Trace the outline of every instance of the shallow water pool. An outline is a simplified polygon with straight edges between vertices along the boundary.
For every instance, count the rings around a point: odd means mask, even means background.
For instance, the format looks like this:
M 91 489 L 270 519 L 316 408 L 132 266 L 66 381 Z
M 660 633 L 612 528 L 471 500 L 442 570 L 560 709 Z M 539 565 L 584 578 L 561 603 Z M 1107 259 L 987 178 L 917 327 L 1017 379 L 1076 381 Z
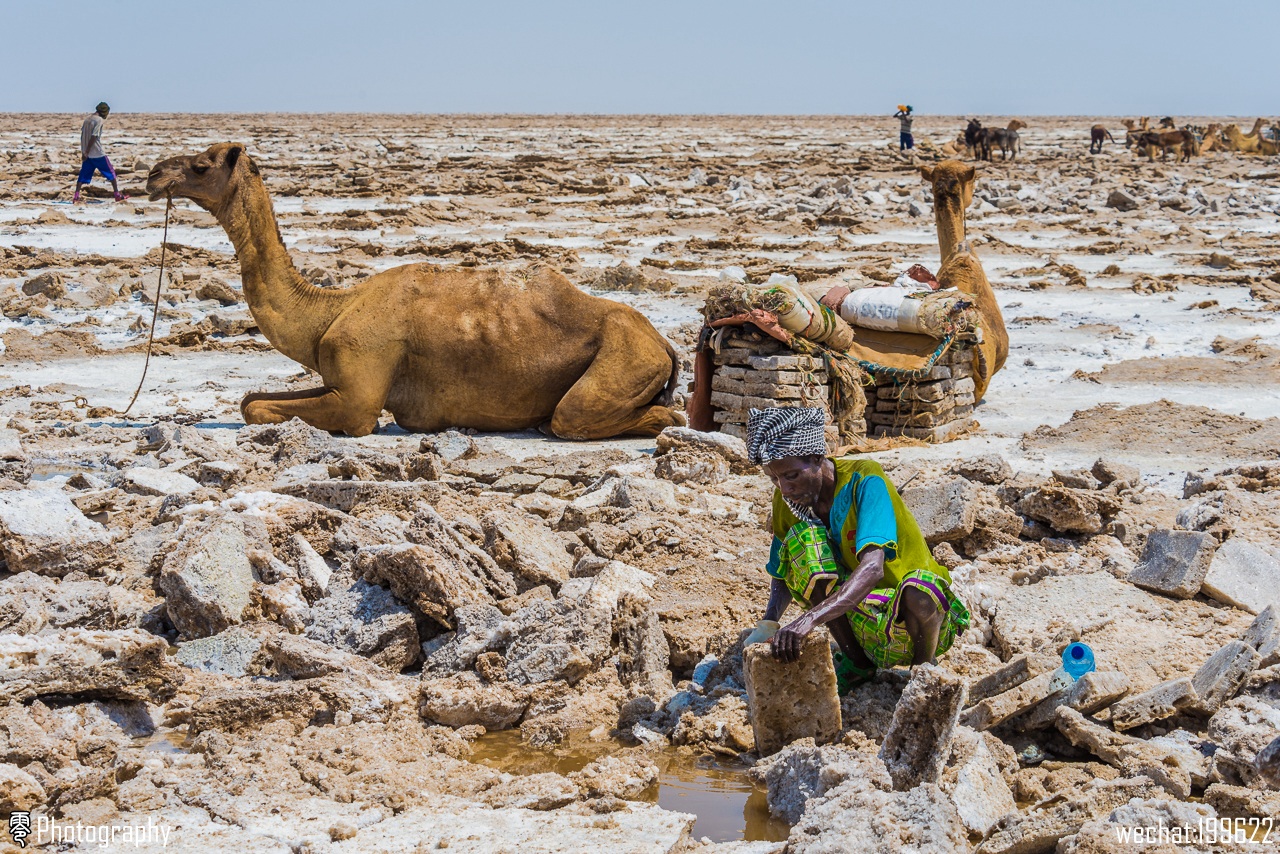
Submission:
M 786 823 L 769 815 L 764 790 L 755 786 L 747 775 L 747 765 L 728 758 L 709 755 L 695 757 L 667 748 L 651 755 L 660 770 L 658 784 L 645 792 L 645 799 L 671 810 L 693 814 L 697 817 L 691 834 L 694 839 L 707 837 L 716 842 L 737 841 L 781 841 L 787 838 L 790 828 Z M 552 749 L 534 748 L 522 741 L 518 729 L 486 734 L 473 743 L 472 761 L 509 773 L 523 775 L 550 772 L 569 774 L 580 770 L 594 760 L 622 749 L 617 742 L 575 742 Z

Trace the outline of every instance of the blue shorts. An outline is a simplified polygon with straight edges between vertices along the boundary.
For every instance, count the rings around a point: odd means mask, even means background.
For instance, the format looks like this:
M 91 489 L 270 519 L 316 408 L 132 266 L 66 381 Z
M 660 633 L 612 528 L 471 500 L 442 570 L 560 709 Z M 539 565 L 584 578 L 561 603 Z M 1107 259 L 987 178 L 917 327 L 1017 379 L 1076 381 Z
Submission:
M 104 156 L 99 158 L 91 158 L 83 161 L 76 183 L 85 184 L 91 183 L 95 170 L 99 172 L 109 181 L 116 181 L 116 176 L 114 170 L 108 158 Z
M 900 133 L 900 149 L 913 149 L 913 136 L 909 133 Z

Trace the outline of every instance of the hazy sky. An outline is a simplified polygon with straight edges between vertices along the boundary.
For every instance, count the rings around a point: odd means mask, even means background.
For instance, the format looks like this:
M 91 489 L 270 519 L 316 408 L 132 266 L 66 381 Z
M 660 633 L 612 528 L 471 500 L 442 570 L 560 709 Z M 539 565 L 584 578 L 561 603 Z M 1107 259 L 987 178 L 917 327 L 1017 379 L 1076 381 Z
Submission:
M 1275 78 L 1275 38 L 1280 29 L 1278 0 L 942 0 L 791 2 L 700 0 L 595 0 L 460 0 L 453 2 L 378 0 L 203 0 L 0 0 L 0 111 L 85 112 L 104 99 L 118 112 L 322 111 L 596 113 L 882 114 L 910 102 L 919 114 L 1274 115 L 1280 113 L 1280 91 Z

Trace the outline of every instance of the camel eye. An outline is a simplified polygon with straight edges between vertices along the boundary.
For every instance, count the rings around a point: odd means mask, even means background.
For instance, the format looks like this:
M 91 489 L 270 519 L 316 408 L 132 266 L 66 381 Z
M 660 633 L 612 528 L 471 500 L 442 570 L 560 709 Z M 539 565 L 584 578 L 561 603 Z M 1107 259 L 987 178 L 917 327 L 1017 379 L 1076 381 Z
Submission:
M 202 164 L 193 164 L 192 170 L 198 175 L 202 175 L 206 173 L 208 169 L 208 165 Z

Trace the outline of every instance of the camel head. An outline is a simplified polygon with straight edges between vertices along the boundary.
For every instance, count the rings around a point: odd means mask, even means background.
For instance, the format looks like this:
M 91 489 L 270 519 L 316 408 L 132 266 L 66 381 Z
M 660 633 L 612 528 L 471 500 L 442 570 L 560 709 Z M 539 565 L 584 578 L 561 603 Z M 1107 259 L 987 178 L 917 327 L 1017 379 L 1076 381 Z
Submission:
M 1021 129 L 1028 127 L 1026 123 L 1018 119 L 1014 119 L 1010 121 L 1007 129 L 1015 132 Z
M 974 192 L 976 173 L 975 167 L 955 160 L 944 160 L 933 167 L 921 166 L 921 174 L 924 180 L 932 184 L 935 204 L 945 198 L 954 198 L 960 200 L 960 209 L 964 210 L 971 204 Z
M 148 174 L 147 191 L 152 201 L 166 194 L 189 199 L 206 209 L 216 213 L 234 194 L 246 174 L 259 175 L 258 170 L 252 159 L 246 155 L 244 145 L 237 143 L 217 143 L 199 154 L 169 158 L 156 165 Z
M 1132 131 L 1136 130 L 1136 122 L 1132 119 L 1123 119 L 1122 124 L 1127 130 Z

